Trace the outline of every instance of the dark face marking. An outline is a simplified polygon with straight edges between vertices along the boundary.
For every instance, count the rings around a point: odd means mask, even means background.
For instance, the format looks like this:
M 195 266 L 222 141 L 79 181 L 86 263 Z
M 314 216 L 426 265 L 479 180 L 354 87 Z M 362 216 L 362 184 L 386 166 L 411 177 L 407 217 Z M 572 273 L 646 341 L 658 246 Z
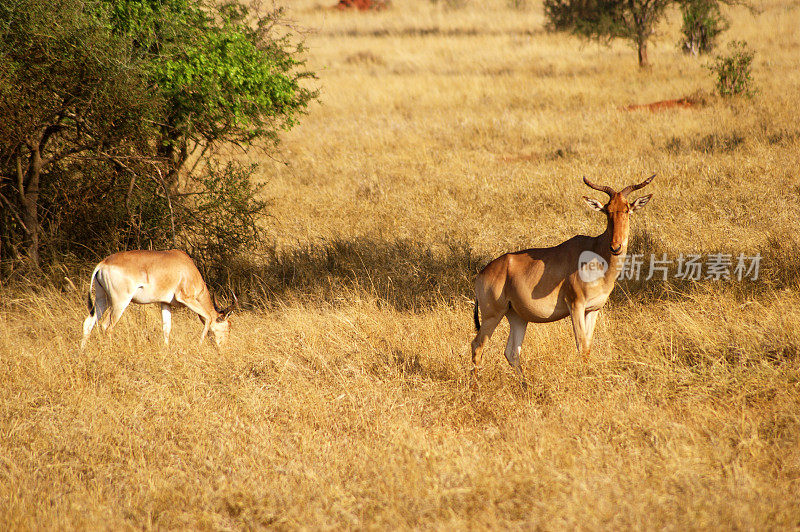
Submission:
M 611 229 L 611 237 L 610 252 L 614 255 L 620 255 L 626 245 L 627 246 L 629 226 L 630 206 L 626 199 L 619 193 L 615 193 L 611 198 L 605 209 Z

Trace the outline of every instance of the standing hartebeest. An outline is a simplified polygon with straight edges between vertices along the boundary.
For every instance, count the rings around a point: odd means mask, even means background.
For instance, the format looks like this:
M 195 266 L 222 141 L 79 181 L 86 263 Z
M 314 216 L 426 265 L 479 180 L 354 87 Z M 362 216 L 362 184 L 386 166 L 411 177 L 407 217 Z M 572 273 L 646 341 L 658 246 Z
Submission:
M 197 313 L 204 325 L 200 340 L 201 345 L 209 330 L 213 333 L 216 346 L 220 347 L 226 342 L 229 329 L 228 318 L 236 304 L 236 300 L 227 308 L 219 310 L 195 264 L 185 252 L 179 250 L 159 251 L 133 250 L 110 255 L 98 264 L 92 274 L 88 296 L 89 315 L 84 321 L 81 349 L 85 348 L 89 336 L 95 324 L 102 319 L 107 308 L 112 310 L 100 324 L 104 331 L 110 331 L 120 318 L 127 306 L 132 302 L 139 304 L 161 303 L 162 323 L 165 342 L 168 345 L 171 326 L 171 307 L 182 305 Z M 95 290 L 95 302 L 92 301 L 92 286 Z
M 528 322 L 542 323 L 556 321 L 571 315 L 577 350 L 584 359 L 590 351 L 592 337 L 598 314 L 612 291 L 625 259 L 629 235 L 629 215 L 649 202 L 652 194 L 641 197 L 631 202 L 626 198 L 628 194 L 645 186 L 653 180 L 654 175 L 641 183 L 628 186 L 616 193 L 611 187 L 595 185 L 584 177 L 585 184 L 591 188 L 608 194 L 611 200 L 605 205 L 595 199 L 583 197 L 590 207 L 607 215 L 606 231 L 597 237 L 578 235 L 554 247 L 530 249 L 513 253 L 507 253 L 490 262 L 478 275 L 475 282 L 475 294 L 474 319 L 477 333 L 472 343 L 473 374 L 476 378 L 484 346 L 503 317 L 508 319 L 510 332 L 505 352 L 508 361 L 521 376 L 519 356 Z M 483 318 L 483 325 L 479 319 L 479 308 Z

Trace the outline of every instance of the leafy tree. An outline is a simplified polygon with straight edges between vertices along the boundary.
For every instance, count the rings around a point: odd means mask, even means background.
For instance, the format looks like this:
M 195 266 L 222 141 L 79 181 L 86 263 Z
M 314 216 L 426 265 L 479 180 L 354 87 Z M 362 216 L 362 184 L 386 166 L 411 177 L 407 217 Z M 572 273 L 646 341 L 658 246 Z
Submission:
M 544 5 L 549 28 L 553 30 L 569 31 L 588 38 L 604 41 L 620 38 L 631 41 L 637 49 L 639 68 L 649 67 L 648 50 L 648 42 L 664 15 L 666 10 L 676 0 L 545 0 Z
M 695 56 L 707 53 L 714 49 L 718 35 L 729 27 L 728 20 L 722 15 L 718 0 L 684 0 L 681 5 L 682 19 L 681 38 L 680 45 L 685 53 L 690 53 Z
M 0 160 L 3 169 L 0 195 L 6 214 L 2 219 L 4 241 L 21 231 L 31 261 L 38 265 L 41 230 L 39 204 L 42 181 L 54 167 L 65 160 L 85 153 L 126 152 L 128 144 L 145 135 L 146 124 L 153 121 L 157 106 L 127 54 L 126 45 L 107 31 L 93 5 L 87 6 L 76 0 L 49 3 L 39 0 L 1 0 L 0 5 Z
M 296 58 L 303 52 L 302 44 L 293 44 L 289 33 L 277 34 L 284 11 L 277 9 L 262 16 L 253 14 L 261 10 L 257 4 L 249 8 L 235 1 L 207 4 L 197 0 L 103 0 L 111 4 L 111 22 L 114 33 L 129 36 L 135 45 L 134 54 L 144 60 L 147 77 L 164 101 L 166 112 L 159 127 L 159 155 L 169 158 L 171 176 L 186 162 L 192 149 L 204 149 L 218 141 L 248 144 L 257 140 L 275 142 L 280 130 L 292 127 L 314 94 L 300 85 L 300 80 L 312 74 L 296 70 L 304 64 Z
M 192 241 L 190 232 L 200 227 L 191 220 L 211 217 L 215 207 L 219 216 L 233 216 L 246 225 L 265 208 L 250 194 L 242 202 L 217 198 L 212 206 L 202 202 L 203 195 L 219 189 L 232 194 L 228 181 L 252 193 L 252 187 L 241 180 L 253 171 L 216 165 L 214 147 L 228 143 L 268 148 L 276 142 L 280 131 L 293 127 L 315 93 L 301 86 L 301 81 L 313 75 L 303 71 L 302 50 L 295 33 L 284 25 L 280 9 L 260 15 L 259 5 L 193 0 L 0 0 L 0 203 L 0 252 L 17 254 L 20 247 L 35 265 L 39 263 L 43 236 L 54 247 L 73 249 L 105 242 L 107 247 Z M 202 164 L 186 167 L 193 152 Z M 229 235 L 219 237 L 235 246 L 242 243 Z

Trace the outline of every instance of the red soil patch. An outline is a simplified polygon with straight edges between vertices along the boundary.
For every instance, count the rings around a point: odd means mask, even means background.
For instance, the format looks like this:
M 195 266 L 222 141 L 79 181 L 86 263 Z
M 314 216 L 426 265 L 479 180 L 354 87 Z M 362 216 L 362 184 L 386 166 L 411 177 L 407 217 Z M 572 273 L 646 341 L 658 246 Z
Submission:
M 644 110 L 648 110 L 652 112 L 657 112 L 673 108 L 689 108 L 697 106 L 701 104 L 699 100 L 689 97 L 679 98 L 681 99 L 664 100 L 646 104 L 630 105 L 622 107 L 622 109 L 627 111 Z
M 332 7 L 340 10 L 353 9 L 361 11 L 384 9 L 388 7 L 388 0 L 339 0 L 338 4 Z

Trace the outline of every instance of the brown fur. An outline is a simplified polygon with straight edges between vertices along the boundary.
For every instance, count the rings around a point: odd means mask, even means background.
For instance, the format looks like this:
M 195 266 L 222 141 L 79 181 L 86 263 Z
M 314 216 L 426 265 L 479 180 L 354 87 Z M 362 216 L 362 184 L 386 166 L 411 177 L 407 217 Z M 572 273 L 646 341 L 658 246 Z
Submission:
M 227 317 L 233 306 L 221 311 L 217 310 L 210 293 L 199 271 L 190 257 L 181 250 L 158 251 L 135 250 L 112 254 L 98 264 L 93 273 L 89 293 L 90 315 L 85 320 L 82 347 L 86 344 L 90 332 L 97 320 L 102 320 L 101 325 L 105 330 L 111 330 L 130 302 L 139 304 L 160 303 L 164 322 L 164 336 L 167 343 L 171 326 L 171 308 L 177 306 L 184 306 L 197 313 L 204 325 L 200 340 L 201 344 L 209 330 L 213 332 L 218 346 L 224 342 L 228 332 Z M 91 288 L 95 288 L 96 300 L 91 304 Z M 103 319 L 105 308 L 111 308 L 111 313 Z
M 519 354 L 528 322 L 542 323 L 556 321 L 571 315 L 577 350 L 582 357 L 588 356 L 597 315 L 611 293 L 627 252 L 630 213 L 647 203 L 651 194 L 629 203 L 626 197 L 628 193 L 651 182 L 652 177 L 642 183 L 616 192 L 607 187 L 598 187 L 586 181 L 587 185 L 611 195 L 609 202 L 604 206 L 595 200 L 583 197 L 592 207 L 605 213 L 607 217 L 607 227 L 605 232 L 595 237 L 578 235 L 554 247 L 529 249 L 513 253 L 507 253 L 490 262 L 478 275 L 475 281 L 476 301 L 484 320 L 480 325 L 472 344 L 473 373 L 476 377 L 484 346 L 503 317 L 507 318 L 511 328 L 505 353 L 507 360 L 521 374 Z M 609 267 L 601 277 L 591 283 L 582 280 L 578 270 L 579 258 L 584 251 L 591 251 L 605 260 Z

